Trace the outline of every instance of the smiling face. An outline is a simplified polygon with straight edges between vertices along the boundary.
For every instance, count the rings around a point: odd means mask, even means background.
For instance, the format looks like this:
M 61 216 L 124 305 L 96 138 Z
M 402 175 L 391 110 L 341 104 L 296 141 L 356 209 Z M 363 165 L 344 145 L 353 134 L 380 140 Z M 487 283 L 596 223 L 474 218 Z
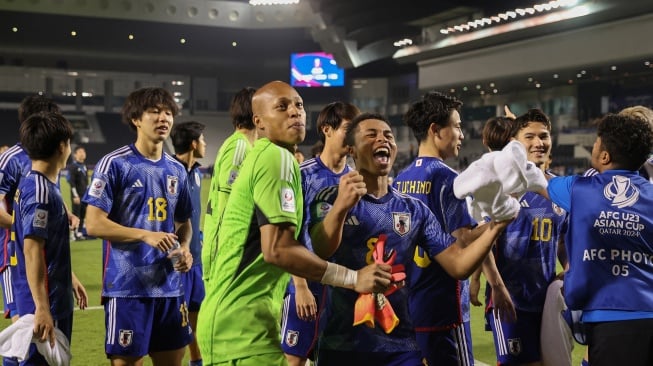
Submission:
M 301 143 L 304 139 L 305 135 L 306 114 L 304 110 L 303 100 L 294 88 L 287 84 L 282 82 L 277 81 L 269 83 L 259 89 L 253 97 L 252 104 L 254 115 L 254 123 L 261 132 L 261 134 L 276 144 L 287 148 L 292 151 L 294 146 Z
M 550 151 L 552 146 L 551 135 L 546 125 L 540 122 L 529 122 L 526 126 L 520 129 L 515 137 L 515 139 L 522 143 L 526 148 L 528 160 L 534 163 L 539 167 L 548 162 Z
M 356 168 L 362 174 L 368 173 L 374 176 L 385 176 L 389 174 L 397 154 L 397 146 L 391 128 L 386 122 L 376 119 L 366 119 L 359 123 L 355 132 L 354 139 L 351 155 L 355 162 Z
M 173 123 L 173 112 L 168 108 L 161 106 L 151 107 L 145 109 L 140 118 L 132 119 L 132 123 L 136 127 L 139 139 L 143 138 L 153 143 L 161 143 L 169 136 Z

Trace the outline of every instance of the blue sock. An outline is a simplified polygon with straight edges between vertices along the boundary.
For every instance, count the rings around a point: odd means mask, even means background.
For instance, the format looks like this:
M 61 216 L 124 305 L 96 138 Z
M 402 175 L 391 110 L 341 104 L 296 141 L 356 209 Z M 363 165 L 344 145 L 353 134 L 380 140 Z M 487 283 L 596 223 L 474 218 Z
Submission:
M 203 364 L 202 359 L 201 359 L 194 361 L 190 361 L 189 364 L 189 366 L 203 366 Z
M 588 361 L 584 359 L 581 362 L 581 366 L 589 366 L 589 361 Z

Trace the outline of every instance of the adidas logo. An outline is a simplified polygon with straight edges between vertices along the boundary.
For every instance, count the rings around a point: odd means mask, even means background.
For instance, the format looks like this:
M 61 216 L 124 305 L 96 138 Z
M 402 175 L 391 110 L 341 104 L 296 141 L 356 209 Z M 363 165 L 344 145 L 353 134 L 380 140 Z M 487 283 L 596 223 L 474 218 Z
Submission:
M 351 216 L 345 221 L 345 225 L 358 226 L 360 223 L 356 216 Z
M 131 186 L 133 187 L 137 187 L 135 188 L 142 187 L 143 187 L 143 183 L 139 180 L 141 179 L 137 179 L 137 181 Z
M 530 207 L 527 201 L 526 200 L 522 200 L 520 203 L 522 207 L 528 208 Z

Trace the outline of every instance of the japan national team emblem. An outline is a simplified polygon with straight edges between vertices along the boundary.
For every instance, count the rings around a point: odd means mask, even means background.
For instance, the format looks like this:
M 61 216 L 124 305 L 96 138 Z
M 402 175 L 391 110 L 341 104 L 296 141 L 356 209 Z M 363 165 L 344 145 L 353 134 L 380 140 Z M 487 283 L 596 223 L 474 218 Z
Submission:
M 565 213 L 564 209 L 563 209 L 554 203 L 552 203 L 552 208 L 557 215 L 560 216 L 564 215 Z
M 604 187 L 604 195 L 607 199 L 612 201 L 611 205 L 620 208 L 628 207 L 633 205 L 638 201 L 639 195 L 639 191 L 636 187 L 632 185 L 630 179 L 623 176 L 616 175 L 612 177 L 612 181 Z
M 101 197 L 106 185 L 106 182 L 98 178 L 94 178 L 89 188 L 88 193 L 90 196 L 98 198 Z
M 297 331 L 292 330 L 288 330 L 285 337 L 285 342 L 288 346 L 292 347 L 296 346 L 298 342 L 299 332 Z
M 316 211 L 315 216 L 320 219 L 324 218 L 331 209 L 332 206 L 328 203 L 324 202 L 319 202 L 316 206 Z
M 131 345 L 132 344 L 133 336 L 133 330 L 125 330 L 121 329 L 119 332 L 119 344 L 123 347 L 127 347 Z
M 167 179 L 167 183 L 166 185 L 168 193 L 172 195 L 177 195 L 178 188 L 178 177 L 174 176 L 169 176 L 168 174 Z
M 37 209 L 36 208 L 35 213 L 33 220 L 33 226 L 36 228 L 45 228 L 47 227 L 48 217 L 48 211 L 41 209 Z
M 292 213 L 296 212 L 295 198 L 293 190 L 290 188 L 282 188 L 280 193 L 281 197 L 281 207 L 282 211 L 288 212 L 292 212 Z
M 393 212 L 393 229 L 398 235 L 402 236 L 406 234 L 410 231 L 411 227 L 411 217 L 409 213 L 399 213 Z
M 515 339 L 508 339 L 508 350 L 510 354 L 515 355 L 519 355 L 522 350 L 520 337 Z

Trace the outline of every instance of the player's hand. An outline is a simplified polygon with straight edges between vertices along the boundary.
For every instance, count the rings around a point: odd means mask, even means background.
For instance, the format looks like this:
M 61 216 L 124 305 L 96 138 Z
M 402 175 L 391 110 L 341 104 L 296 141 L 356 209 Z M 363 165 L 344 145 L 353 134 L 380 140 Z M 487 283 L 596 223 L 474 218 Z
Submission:
M 508 105 L 504 105 L 504 111 L 505 115 L 507 118 L 516 119 L 516 118 L 515 114 L 511 111 Z
M 296 311 L 298 316 L 301 320 L 308 321 L 312 321 L 316 319 L 317 311 L 317 307 L 316 300 L 310 290 L 306 287 L 295 287 L 295 295 Z
M 55 342 L 54 323 L 52 316 L 49 309 L 41 309 L 37 308 L 34 315 L 34 324 L 33 333 L 36 338 L 41 342 L 49 341 L 50 346 L 54 347 Z
M 351 171 L 340 178 L 337 199 L 336 197 L 336 202 L 340 202 L 345 207 L 350 208 L 354 206 L 367 192 L 366 186 L 363 180 L 363 176 L 356 171 Z
M 173 267 L 175 271 L 184 272 L 188 272 L 192 266 L 193 258 L 188 247 L 183 246 L 173 250 L 169 253 L 168 258 L 176 257 L 174 262 Z
M 88 305 L 88 296 L 85 288 L 75 275 L 73 272 L 72 278 L 72 282 L 73 294 L 80 309 L 80 310 L 84 310 Z
M 357 271 L 357 281 L 354 290 L 360 293 L 384 293 L 389 289 L 392 283 L 392 276 L 391 272 L 392 268 L 390 265 L 386 264 L 373 263 Z
M 79 205 L 81 202 L 80 197 L 73 197 L 72 200 L 73 204 Z
M 480 285 L 480 279 L 474 276 L 473 275 L 470 279 L 469 285 L 470 301 L 472 305 L 477 306 L 481 306 L 482 304 L 479 299 Z
M 79 217 L 69 212 L 68 215 L 69 228 L 72 230 L 76 230 L 78 228 L 80 221 Z
M 510 322 L 514 322 L 517 320 L 517 316 L 515 308 L 509 293 L 507 289 L 504 285 L 500 285 L 496 286 L 493 286 L 491 292 L 493 308 L 494 313 L 495 317 L 499 318 L 503 321 Z
M 145 243 L 164 252 L 165 252 L 173 248 L 178 239 L 176 234 L 172 233 L 162 232 L 148 232 L 143 239 Z

